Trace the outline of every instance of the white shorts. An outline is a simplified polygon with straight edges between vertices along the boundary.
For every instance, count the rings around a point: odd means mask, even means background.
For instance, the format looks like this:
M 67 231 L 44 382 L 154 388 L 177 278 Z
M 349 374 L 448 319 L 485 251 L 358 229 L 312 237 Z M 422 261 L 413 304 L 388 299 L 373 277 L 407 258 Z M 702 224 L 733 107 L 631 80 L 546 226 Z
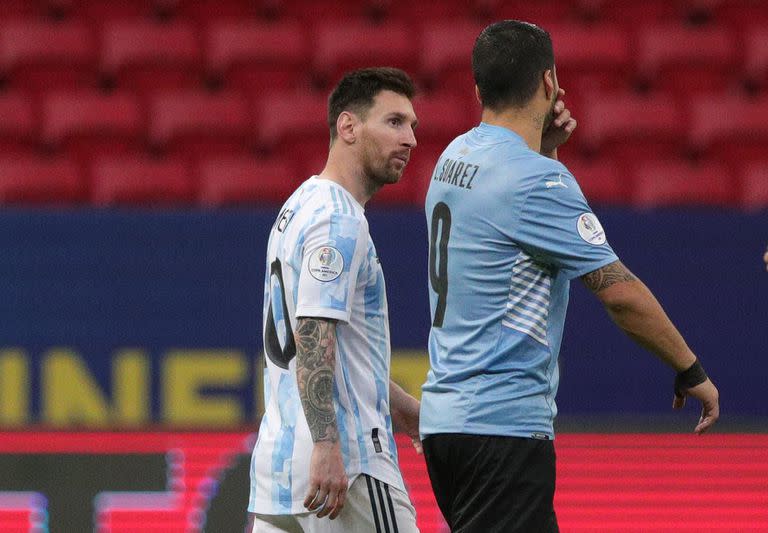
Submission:
M 249 513 L 250 520 L 247 533 L 394 533 L 418 533 L 415 510 L 407 494 L 365 474 L 361 474 L 353 481 L 346 495 L 345 504 L 339 516 L 333 520 L 326 518 L 317 518 L 316 513 L 310 512 L 292 515 L 268 515 Z

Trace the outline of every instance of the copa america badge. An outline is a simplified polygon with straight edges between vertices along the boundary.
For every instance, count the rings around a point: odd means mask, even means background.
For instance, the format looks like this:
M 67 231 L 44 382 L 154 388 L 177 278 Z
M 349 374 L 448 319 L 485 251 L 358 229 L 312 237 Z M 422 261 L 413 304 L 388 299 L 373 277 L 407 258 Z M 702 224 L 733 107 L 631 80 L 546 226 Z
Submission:
M 594 245 L 603 245 L 606 241 L 606 235 L 597 217 L 592 213 L 584 213 L 579 216 L 577 224 L 578 233 L 583 240 Z
M 339 277 L 343 270 L 344 266 L 344 259 L 341 253 L 335 248 L 331 246 L 322 246 L 311 252 L 308 262 L 308 269 L 310 274 L 319 281 L 324 282 L 332 281 Z

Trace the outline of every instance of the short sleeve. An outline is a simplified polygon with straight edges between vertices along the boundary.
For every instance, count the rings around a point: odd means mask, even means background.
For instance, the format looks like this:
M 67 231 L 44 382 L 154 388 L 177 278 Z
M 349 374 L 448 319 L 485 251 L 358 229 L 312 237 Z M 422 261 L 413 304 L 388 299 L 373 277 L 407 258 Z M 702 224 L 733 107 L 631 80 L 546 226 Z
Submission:
M 363 236 L 364 228 L 360 220 L 353 216 L 334 212 L 322 215 L 305 230 L 303 245 L 301 267 L 296 298 L 296 317 L 318 317 L 335 319 L 348 322 L 351 314 L 351 307 L 360 264 L 367 246 L 367 241 Z
M 552 173 L 537 180 L 532 187 L 523 205 L 515 232 L 515 239 L 527 253 L 536 259 L 563 271 L 570 280 L 619 260 L 608 243 L 605 232 L 597 217 L 592 211 L 574 177 L 566 171 Z

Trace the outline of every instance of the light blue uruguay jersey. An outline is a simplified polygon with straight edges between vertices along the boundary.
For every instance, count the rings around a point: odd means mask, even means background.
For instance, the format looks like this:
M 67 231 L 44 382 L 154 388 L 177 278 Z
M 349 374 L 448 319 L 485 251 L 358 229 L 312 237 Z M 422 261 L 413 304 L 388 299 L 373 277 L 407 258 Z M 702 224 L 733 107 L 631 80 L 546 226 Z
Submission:
M 387 304 L 383 273 L 371 238 L 363 209 L 343 187 L 329 180 L 312 177 L 303 183 L 283 206 L 271 231 L 268 244 L 264 298 L 264 336 L 266 368 L 264 374 L 265 411 L 252 457 L 249 511 L 265 514 L 291 514 L 307 512 L 302 503 L 308 490 L 309 469 L 313 443 L 297 389 L 294 333 L 298 316 L 337 319 L 337 340 L 333 398 L 343 460 L 350 484 L 362 472 L 403 490 L 389 408 L 390 343 Z
M 430 369 L 422 393 L 420 427 L 422 436 L 439 433 L 459 433 L 544 438 L 554 438 L 553 421 L 557 412 L 555 397 L 559 382 L 558 359 L 571 280 L 617 260 L 599 222 L 588 205 L 573 175 L 560 163 L 532 151 L 520 136 L 508 129 L 484 123 L 455 139 L 440 156 L 425 200 L 430 244 L 429 270 L 432 325 L 429 340 Z

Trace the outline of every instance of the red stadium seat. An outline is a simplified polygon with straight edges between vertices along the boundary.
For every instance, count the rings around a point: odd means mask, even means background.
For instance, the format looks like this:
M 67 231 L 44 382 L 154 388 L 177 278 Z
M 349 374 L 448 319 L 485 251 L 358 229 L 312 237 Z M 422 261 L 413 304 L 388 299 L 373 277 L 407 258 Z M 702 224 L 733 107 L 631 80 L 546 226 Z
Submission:
M 723 0 L 716 6 L 715 13 L 715 17 L 718 22 L 733 25 L 734 28 L 742 28 L 751 25 L 768 23 L 768 12 L 764 0 Z
M 570 93 L 583 90 L 614 89 L 627 86 L 632 68 L 632 60 L 630 36 L 621 26 L 610 24 L 589 25 L 571 24 L 557 24 L 549 27 L 556 58 L 558 79 L 561 86 Z
M 338 25 L 340 20 L 348 21 L 354 20 L 358 21 L 379 19 L 384 12 L 390 0 L 314 0 L 310 2 L 306 0 L 258 0 L 259 11 L 272 17 L 293 20 L 299 20 L 308 24 L 313 24 L 320 20 L 332 21 Z
M 322 144 L 325 148 L 318 153 L 327 152 L 329 140 L 329 130 L 327 124 L 327 98 L 324 94 L 301 91 L 299 92 L 282 92 L 265 95 L 256 102 L 257 109 L 255 116 L 256 134 L 259 146 L 265 150 L 284 149 L 289 156 L 310 159 L 307 155 L 293 152 L 292 148 L 303 143 Z
M 753 84 L 760 86 L 766 86 L 768 83 L 768 29 L 764 26 L 753 27 L 744 32 L 745 50 L 745 64 L 744 66 L 746 79 Z
M 69 149 L 83 155 L 91 155 L 105 151 L 111 153 L 137 149 L 142 145 L 144 120 L 138 101 L 134 95 L 119 92 L 107 95 L 91 91 L 75 91 L 73 92 L 54 92 L 46 95 L 42 103 L 42 127 L 41 138 L 44 143 L 52 147 Z
M 375 25 L 362 22 L 350 21 L 341 24 L 336 20 L 321 22 L 316 27 L 316 39 L 312 46 L 314 54 L 312 66 L 314 74 L 319 81 L 328 84 L 334 84 L 345 71 L 357 68 L 382 65 L 402 68 L 409 72 L 413 72 L 417 63 L 418 50 L 413 34 L 405 25 L 393 23 L 389 24 Z
M 85 20 L 100 25 L 106 21 L 111 21 L 129 18 L 149 18 L 163 11 L 167 4 L 173 4 L 174 0 L 142 0 L 120 1 L 88 0 L 54 0 L 60 4 L 58 9 L 69 17 Z
M 741 168 L 740 173 L 741 184 L 740 191 L 740 205 L 744 208 L 751 210 L 768 209 L 768 159 L 764 159 L 760 161 L 755 161 L 748 163 Z
M 257 17 L 264 8 L 272 2 L 268 0 L 162 0 L 168 10 L 178 17 L 190 19 L 200 23 L 207 23 L 213 20 L 229 19 L 234 20 L 245 20 Z
M 556 24 L 571 19 L 575 20 L 578 14 L 578 3 L 574 0 L 492 0 L 485 3 L 492 7 L 495 19 L 514 19 L 532 22 L 548 30 L 551 24 Z
M 580 112 L 585 118 L 580 124 L 575 136 L 585 148 L 615 157 L 631 159 L 635 157 L 667 157 L 681 154 L 686 147 L 687 117 L 683 110 L 671 96 L 664 94 L 642 96 L 629 92 L 601 94 L 594 99 L 583 99 Z
M 306 34 L 297 22 L 275 22 L 271 23 L 255 22 L 224 21 L 213 23 L 207 30 L 206 41 L 205 67 L 210 76 L 224 79 L 226 83 L 250 91 L 258 92 L 268 90 L 295 88 L 304 85 L 309 85 Z
M 57 24 L 32 20 L 15 20 L 0 23 L 0 75 L 7 78 L 11 87 L 39 90 L 70 88 L 94 85 L 96 80 L 96 48 L 93 36 L 88 28 L 82 24 L 72 23 Z
M 103 75 L 115 81 L 118 87 L 140 90 L 168 88 L 191 87 L 200 84 L 200 46 L 194 26 L 179 21 L 169 24 L 160 24 L 149 21 L 128 19 L 114 21 L 105 25 L 102 34 L 103 43 L 101 51 L 100 66 Z
M 736 201 L 736 188 L 733 176 L 724 165 L 715 163 L 691 164 L 682 160 L 649 162 L 636 169 L 632 200 L 634 205 L 643 208 L 674 206 L 730 206 Z
M 251 157 L 241 157 L 225 158 L 217 157 L 202 161 L 198 167 L 199 203 L 208 207 L 215 207 L 239 204 L 282 204 L 306 177 L 298 175 L 293 165 L 284 160 L 266 159 L 259 159 Z
M 85 187 L 80 170 L 72 161 L 63 159 L 46 160 L 35 157 L 25 157 L 9 158 L 0 159 L 0 202 L 7 204 L 63 204 L 78 203 L 84 199 Z
M 162 92 L 151 96 L 150 106 L 149 141 L 154 146 L 176 152 L 191 154 L 200 154 L 224 152 L 242 152 L 248 149 L 247 140 L 249 135 L 250 113 L 247 101 L 237 93 L 221 93 L 211 94 L 199 91 L 179 90 Z
M 738 68 L 736 41 L 726 27 L 688 27 L 681 25 L 660 24 L 642 27 L 639 31 L 637 46 L 637 65 L 639 79 L 656 88 L 674 91 L 681 95 L 711 90 L 722 90 L 739 82 L 738 77 L 733 75 Z
M 701 96 L 692 101 L 689 139 L 693 148 L 698 151 L 737 162 L 743 158 L 751 159 L 764 157 L 765 147 L 768 142 L 768 96 L 752 99 L 724 94 L 715 93 Z
M 588 160 L 567 158 L 564 162 L 577 181 L 589 203 L 597 205 L 624 205 L 629 203 L 632 189 L 632 174 L 627 172 L 626 168 L 615 159 L 606 159 Z
M 185 164 L 179 160 L 169 160 L 155 161 L 132 156 L 118 158 L 106 158 L 95 161 L 91 169 L 91 200 L 94 205 L 102 206 L 123 205 L 166 205 L 185 204 L 191 202 L 194 196 L 191 177 Z
M 466 20 L 440 20 L 425 24 L 423 29 L 422 36 L 420 75 L 430 87 L 440 87 L 448 85 L 455 87 L 465 87 L 465 93 L 472 94 L 474 86 L 471 61 L 471 54 L 476 38 L 485 25 Z
M 682 22 L 693 17 L 705 17 L 713 11 L 722 0 L 644 0 L 640 2 L 633 0 L 577 0 L 580 9 L 587 18 L 616 22 L 630 28 L 654 23 L 674 21 Z
M 479 103 L 463 96 L 449 93 L 436 93 L 429 95 L 417 96 L 413 103 L 414 109 L 419 121 L 416 133 L 417 142 L 430 147 L 430 149 L 436 145 L 442 149 L 456 136 L 465 132 L 479 123 L 481 107 Z
M 7 155 L 14 152 L 25 152 L 34 147 L 38 132 L 38 126 L 32 99 L 27 95 L 16 93 L 0 95 L 0 135 L 0 153 Z

